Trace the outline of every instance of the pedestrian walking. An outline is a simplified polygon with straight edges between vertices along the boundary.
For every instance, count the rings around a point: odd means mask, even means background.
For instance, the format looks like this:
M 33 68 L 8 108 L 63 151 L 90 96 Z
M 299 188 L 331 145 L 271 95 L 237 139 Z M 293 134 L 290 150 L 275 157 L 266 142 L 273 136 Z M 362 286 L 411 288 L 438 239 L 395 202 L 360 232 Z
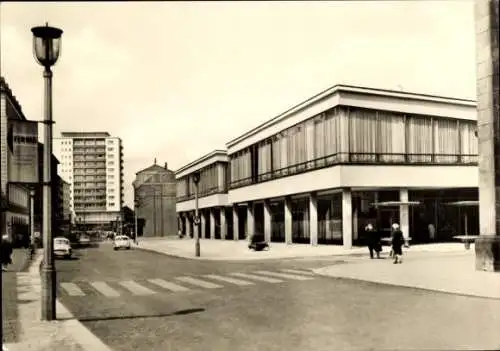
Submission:
M 368 223 L 365 228 L 365 232 L 364 233 L 366 242 L 369 250 L 370 258 L 373 259 L 374 257 L 374 251 L 378 260 L 380 257 L 380 253 L 382 249 L 380 241 L 380 237 L 379 233 L 374 227 L 371 223 Z
M 392 243 L 391 243 L 394 259 L 393 264 L 402 263 L 402 248 L 405 242 L 404 239 L 403 234 L 400 228 L 399 224 L 395 223 L 392 226 Z
M 7 234 L 6 234 L 2 236 L 2 238 L 0 248 L 0 252 L 1 256 L 0 259 L 3 271 L 6 271 L 9 264 L 12 264 L 12 259 L 11 257 L 13 250 L 12 244 Z

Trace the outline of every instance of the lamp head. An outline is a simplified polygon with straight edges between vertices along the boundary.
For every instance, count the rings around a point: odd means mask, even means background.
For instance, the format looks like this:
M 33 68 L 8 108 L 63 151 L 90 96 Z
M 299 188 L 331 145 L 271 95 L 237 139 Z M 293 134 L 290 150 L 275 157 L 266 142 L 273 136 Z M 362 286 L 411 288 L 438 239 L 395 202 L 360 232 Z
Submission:
M 193 182 L 196 184 L 198 184 L 200 180 L 200 172 L 196 171 L 198 172 L 194 172 L 193 175 Z
M 46 68 L 53 66 L 57 61 L 60 54 L 61 44 L 61 37 L 63 32 L 60 28 L 50 27 L 49 28 L 48 23 L 44 26 L 33 27 L 31 30 L 33 34 L 33 53 L 38 63 Z

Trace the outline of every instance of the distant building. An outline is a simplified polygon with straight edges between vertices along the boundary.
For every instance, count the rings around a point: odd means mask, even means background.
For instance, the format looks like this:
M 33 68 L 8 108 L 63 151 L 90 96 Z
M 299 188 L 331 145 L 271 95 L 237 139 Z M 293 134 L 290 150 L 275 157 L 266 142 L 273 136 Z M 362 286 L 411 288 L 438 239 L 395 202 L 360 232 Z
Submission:
M 63 202 L 62 200 L 63 212 L 63 219 L 68 220 L 72 221 L 73 220 L 73 216 L 72 211 L 70 206 L 71 202 L 70 189 L 71 191 L 71 184 L 63 179 L 61 177 L 61 181 L 60 181 L 62 188 L 61 187 Z
M 150 237 L 169 236 L 177 234 L 176 202 L 176 186 L 175 173 L 167 168 L 167 162 L 163 168 L 156 164 L 156 159 L 153 165 L 136 173 L 136 178 L 133 183 L 134 191 L 134 198 L 136 201 L 136 209 L 139 222 L 144 224 L 138 228 L 138 236 L 146 236 Z
M 52 154 L 51 163 L 51 192 L 52 200 L 51 204 L 52 208 L 52 229 L 54 237 L 62 234 L 61 228 L 61 222 L 63 218 L 63 191 L 61 181 L 63 180 L 57 175 L 57 171 L 59 160 Z M 41 233 L 43 232 L 43 187 L 41 183 L 33 187 L 35 191 L 34 202 L 34 223 L 35 231 Z M 38 154 L 39 152 L 38 160 L 39 174 L 42 181 L 43 178 L 43 161 L 44 143 L 38 143 Z
M 76 215 L 76 222 L 87 228 L 111 229 L 112 222 L 120 218 L 123 204 L 123 148 L 121 138 L 113 137 L 107 132 L 62 132 L 60 138 L 55 139 L 54 151 L 61 161 L 60 165 L 59 174 L 64 180 L 70 183 L 70 210 Z

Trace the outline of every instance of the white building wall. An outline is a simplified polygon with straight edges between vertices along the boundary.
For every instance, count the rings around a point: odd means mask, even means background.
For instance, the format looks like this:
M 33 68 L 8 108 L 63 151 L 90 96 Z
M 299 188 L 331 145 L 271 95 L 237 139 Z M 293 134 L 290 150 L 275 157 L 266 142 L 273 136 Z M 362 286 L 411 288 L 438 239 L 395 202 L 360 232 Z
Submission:
M 228 194 L 215 194 L 213 195 L 206 196 L 199 198 L 199 209 L 215 207 L 227 206 L 228 202 Z M 177 202 L 176 207 L 176 212 L 181 212 L 195 210 L 195 199 L 181 202 Z
M 120 152 L 121 140 L 116 137 L 106 138 L 106 210 L 109 211 L 119 212 L 121 209 L 121 186 L 122 182 L 120 169 L 122 160 L 121 161 Z
M 237 203 L 311 192 L 344 187 L 361 188 L 385 188 L 389 187 L 400 188 L 442 188 L 465 187 L 478 187 L 478 174 L 477 167 L 471 166 L 420 166 L 352 165 L 347 166 L 337 166 L 321 169 L 287 177 L 229 190 L 228 195 L 228 203 Z

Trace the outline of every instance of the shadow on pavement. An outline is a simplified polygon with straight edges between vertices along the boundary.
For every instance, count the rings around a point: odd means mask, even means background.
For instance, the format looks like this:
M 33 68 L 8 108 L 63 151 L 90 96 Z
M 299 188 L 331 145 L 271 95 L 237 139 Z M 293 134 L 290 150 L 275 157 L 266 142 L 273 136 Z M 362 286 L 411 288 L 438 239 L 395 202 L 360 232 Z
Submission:
M 203 308 L 194 308 L 192 309 L 187 309 L 165 314 L 147 315 L 143 315 L 123 316 L 92 318 L 93 317 L 87 318 L 80 318 L 79 321 L 82 322 L 87 322 L 108 321 L 116 320 L 135 319 L 140 319 L 157 318 L 170 317 L 180 315 L 186 315 L 194 313 L 204 312 L 206 310 Z M 59 320 L 65 320 L 64 318 Z

